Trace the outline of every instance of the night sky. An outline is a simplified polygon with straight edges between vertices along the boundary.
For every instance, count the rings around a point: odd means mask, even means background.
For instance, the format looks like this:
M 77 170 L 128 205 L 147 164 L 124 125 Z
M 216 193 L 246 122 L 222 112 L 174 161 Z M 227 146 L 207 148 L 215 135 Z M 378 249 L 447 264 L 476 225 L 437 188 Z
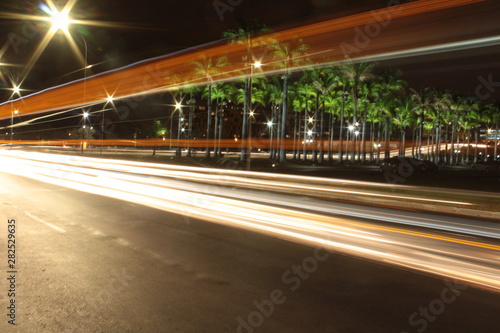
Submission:
M 220 13 L 215 9 L 214 0 L 159 1 L 155 0 L 129 1 L 120 0 L 78 0 L 70 16 L 77 19 L 120 23 L 121 27 L 72 25 L 70 30 L 82 54 L 85 50 L 84 37 L 87 44 L 87 60 L 89 64 L 99 64 L 92 68 L 93 74 L 129 64 L 140 60 L 173 52 L 219 39 L 224 31 L 237 28 L 242 22 L 251 22 L 257 18 L 272 28 L 278 29 L 305 21 L 310 22 L 326 18 L 337 17 L 387 6 L 387 0 L 278 0 L 219 0 Z M 421 86 L 435 86 L 473 92 L 481 76 L 486 77 L 493 73 L 500 82 L 499 46 L 486 49 L 414 59 L 407 59 L 380 64 L 380 68 L 402 68 L 406 78 L 417 90 Z M 4 86 L 9 87 L 8 78 L 18 82 L 24 65 L 32 55 L 41 39 L 49 27 L 49 23 L 37 22 L 31 24 L 25 20 L 4 19 L 0 19 L 0 28 L 3 33 L 0 37 L 0 43 L 5 46 L 1 62 L 19 66 L 2 66 Z M 35 91 L 83 77 L 82 65 L 76 58 L 62 34 L 58 33 L 48 46 L 21 87 Z M 46 15 L 39 8 L 41 1 L 5 0 L 0 3 L 0 11 L 37 15 Z M 56 2 L 61 9 L 66 1 Z M 17 47 L 12 46 L 13 39 L 17 41 Z M 228 6 L 222 14 L 224 3 Z M 500 87 L 494 93 L 495 97 L 500 91 Z

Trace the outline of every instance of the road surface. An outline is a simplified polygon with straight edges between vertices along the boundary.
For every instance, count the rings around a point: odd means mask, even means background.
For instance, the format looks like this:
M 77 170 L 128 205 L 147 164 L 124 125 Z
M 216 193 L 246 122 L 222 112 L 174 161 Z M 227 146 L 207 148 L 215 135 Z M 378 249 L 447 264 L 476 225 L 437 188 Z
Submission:
M 17 226 L 18 262 L 16 286 L 16 326 L 9 325 L 5 314 L 0 324 L 1 332 L 327 332 L 495 332 L 500 298 L 498 294 L 460 285 L 453 282 L 310 247 L 251 232 L 184 217 L 140 205 L 43 183 L 27 178 L 0 173 L 1 208 L 2 248 L 6 243 L 7 219 L 15 219 Z M 2 278 L 2 307 L 7 313 L 7 280 Z M 1 251 L 2 274 L 7 275 L 5 252 Z

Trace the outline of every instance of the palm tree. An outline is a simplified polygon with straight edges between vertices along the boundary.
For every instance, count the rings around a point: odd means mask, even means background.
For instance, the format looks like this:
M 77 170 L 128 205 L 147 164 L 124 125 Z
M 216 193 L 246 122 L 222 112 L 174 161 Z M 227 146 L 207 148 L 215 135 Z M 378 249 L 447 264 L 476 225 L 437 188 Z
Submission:
M 260 91 L 264 92 L 262 104 L 270 107 L 270 115 L 268 119 L 270 123 L 269 129 L 270 135 L 270 146 L 269 159 L 276 159 L 277 151 L 275 148 L 274 138 L 279 136 L 277 130 L 279 127 L 280 121 L 279 112 L 281 105 L 283 101 L 283 95 L 282 88 L 283 84 L 278 76 L 273 76 L 266 79 L 259 80 L 259 85 Z
M 459 147 L 459 139 L 460 135 L 456 132 L 460 127 L 462 120 L 461 118 L 465 112 L 464 97 L 453 94 L 450 94 L 449 107 L 450 113 L 449 121 L 451 124 L 451 136 L 450 143 L 449 164 L 452 165 L 456 162 L 458 165 L 458 157 L 455 161 L 454 157 Z M 455 136 L 457 139 L 457 145 L 455 148 Z
M 328 160 L 330 163 L 333 159 L 333 144 L 335 123 L 336 117 L 342 113 L 344 98 L 342 98 L 342 92 L 341 92 L 335 90 L 330 93 L 324 96 L 323 101 L 323 110 L 329 114 L 329 124 L 328 155 Z M 341 139 L 342 133 L 342 122 L 339 127 L 339 147 L 338 151 L 342 149 Z M 342 116 L 343 119 L 343 113 Z
M 235 90 L 234 86 L 229 83 L 221 83 L 214 85 L 211 91 L 211 99 L 216 102 L 215 118 L 214 131 L 214 157 L 221 157 L 221 151 L 220 142 L 222 137 L 223 129 L 223 120 L 224 106 L 227 104 Z M 205 93 L 206 95 L 208 92 L 208 88 Z
M 302 39 L 296 39 L 285 43 L 276 43 L 269 45 L 270 55 L 274 65 L 282 70 L 283 70 L 283 96 L 282 111 L 280 131 L 280 138 L 281 144 L 280 148 L 279 161 L 283 163 L 286 159 L 286 149 L 284 143 L 286 136 L 286 123 L 288 108 L 288 99 L 289 81 L 291 74 L 291 70 L 295 67 L 303 65 L 307 62 L 306 53 L 309 48 L 309 46 L 303 43 Z
M 211 96 L 214 83 L 214 77 L 221 74 L 221 69 L 226 66 L 227 66 L 228 62 L 227 57 L 223 56 L 216 59 L 206 57 L 202 56 L 199 61 L 193 61 L 192 64 L 194 67 L 194 73 L 203 77 L 205 77 L 208 83 L 207 92 L 207 126 L 206 139 L 209 140 L 211 133 L 212 102 L 212 98 Z M 210 159 L 210 147 L 208 143 L 207 145 L 205 154 L 205 158 Z
M 186 103 L 189 105 L 188 127 L 188 135 L 187 133 L 188 141 L 188 145 L 189 145 L 190 140 L 192 140 L 193 136 L 192 132 L 193 128 L 193 123 L 194 113 L 196 101 L 195 97 L 200 90 L 201 90 L 199 87 L 189 86 L 182 89 L 184 93 L 189 95 L 189 98 Z M 192 151 L 191 153 L 191 148 L 192 147 L 188 146 L 187 156 L 191 158 Z
M 362 82 L 372 79 L 374 77 L 372 71 L 375 65 L 374 63 L 369 63 L 363 62 L 355 63 L 351 61 L 345 65 L 340 66 L 340 73 L 344 79 L 344 80 L 348 82 L 350 90 L 350 96 L 352 100 L 353 106 L 353 119 L 352 123 L 355 127 L 358 122 L 358 107 L 359 93 Z M 351 160 L 354 164 L 355 160 L 355 148 L 351 152 Z
M 243 23 L 241 27 L 236 30 L 229 30 L 223 33 L 223 37 L 228 39 L 229 43 L 237 43 L 246 45 L 247 52 L 243 56 L 242 60 L 247 64 L 244 75 L 245 76 L 244 83 L 244 93 L 242 132 L 241 138 L 244 140 L 248 139 L 248 124 L 249 114 L 251 107 L 252 80 L 253 72 L 255 68 L 254 63 L 257 61 L 253 57 L 252 53 L 255 47 L 264 47 L 267 43 L 267 41 L 263 39 L 255 39 L 255 37 L 264 35 L 270 32 L 269 28 L 259 20 L 255 20 L 250 24 Z M 248 148 L 242 148 L 240 157 L 240 161 L 246 161 L 248 157 Z M 260 44 L 256 45 L 257 40 Z
M 337 89 L 340 79 L 338 75 L 334 72 L 332 68 L 321 68 L 323 69 L 312 70 L 310 75 L 311 81 L 313 85 L 316 90 L 316 99 L 317 97 L 316 106 L 316 110 L 318 111 L 321 103 L 321 108 L 319 138 L 320 149 L 318 162 L 321 163 L 324 161 L 324 115 L 326 110 L 325 107 L 325 100 L 331 93 Z M 316 150 L 314 153 L 313 160 L 316 161 Z M 330 160 L 331 158 L 331 152 L 330 154 Z M 329 123 L 331 124 L 331 119 Z
M 303 150 L 303 161 L 307 161 L 307 144 L 309 141 L 309 139 L 314 137 L 316 121 L 317 117 L 317 111 L 315 111 L 315 117 L 311 118 L 309 114 L 310 109 L 310 105 L 313 104 L 312 99 L 315 99 L 317 95 L 314 87 L 311 83 L 306 83 L 298 82 L 297 91 L 298 96 L 299 100 L 303 103 L 304 117 L 304 124 L 303 137 L 304 141 Z
M 400 148 L 399 157 L 405 157 L 406 147 L 405 141 L 406 135 L 406 128 L 412 124 L 413 120 L 415 104 L 414 100 L 409 96 L 401 96 L 396 100 L 395 115 L 393 121 L 400 130 Z
M 390 146 L 391 120 L 396 116 L 397 98 L 404 93 L 404 89 L 406 82 L 400 79 L 401 72 L 397 71 L 387 71 L 382 73 L 378 79 L 375 86 L 376 92 L 375 99 L 381 111 L 381 116 L 384 120 L 385 124 L 384 129 L 385 136 L 384 141 L 385 141 L 384 148 L 385 153 L 384 156 L 386 158 L 390 157 Z M 377 160 L 379 160 L 379 156 L 377 156 Z
M 414 111 L 416 115 L 416 124 L 417 129 L 416 148 L 417 152 L 415 157 L 421 160 L 422 154 L 422 139 L 424 123 L 429 108 L 432 103 L 433 97 L 431 88 L 424 88 L 420 93 L 413 89 L 410 89 L 412 97 L 415 101 L 416 107 Z

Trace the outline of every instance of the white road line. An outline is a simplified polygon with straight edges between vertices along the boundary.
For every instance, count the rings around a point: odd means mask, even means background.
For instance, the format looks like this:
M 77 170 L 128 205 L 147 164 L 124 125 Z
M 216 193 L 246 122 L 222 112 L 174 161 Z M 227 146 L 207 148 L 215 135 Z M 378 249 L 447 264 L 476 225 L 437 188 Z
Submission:
M 32 214 L 27 211 L 23 211 L 24 214 L 41 223 L 59 232 L 64 233 L 66 232 L 66 230 L 51 223 L 46 221 L 43 219 L 36 216 Z

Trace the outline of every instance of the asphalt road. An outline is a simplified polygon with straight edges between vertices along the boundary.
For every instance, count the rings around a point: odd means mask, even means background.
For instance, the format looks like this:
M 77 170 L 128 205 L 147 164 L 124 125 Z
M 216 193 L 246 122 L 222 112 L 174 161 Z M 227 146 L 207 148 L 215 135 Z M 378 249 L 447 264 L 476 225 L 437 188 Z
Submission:
M 154 209 L 39 182 L 26 178 L 0 173 L 0 273 L 2 277 L 0 281 L 0 332 L 340 332 L 498 332 L 497 319 L 500 308 L 500 295 L 409 271 L 337 254 L 242 230 L 182 217 Z M 6 246 L 9 219 L 16 219 L 16 326 L 8 325 L 9 288 Z

